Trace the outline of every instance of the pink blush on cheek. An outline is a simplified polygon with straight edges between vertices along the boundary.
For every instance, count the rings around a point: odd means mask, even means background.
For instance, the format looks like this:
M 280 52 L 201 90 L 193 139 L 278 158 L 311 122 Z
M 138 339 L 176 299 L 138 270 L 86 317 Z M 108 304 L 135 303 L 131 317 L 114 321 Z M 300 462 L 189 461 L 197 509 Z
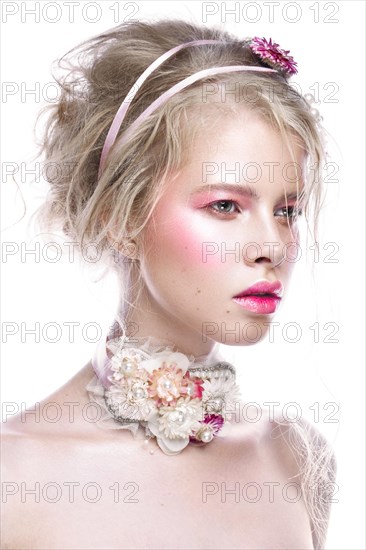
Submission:
M 179 257 L 179 261 L 187 261 L 194 266 L 200 265 L 217 267 L 222 264 L 221 257 L 221 243 L 210 236 L 210 226 L 204 227 L 204 223 L 202 219 L 198 220 L 190 219 L 180 219 L 175 228 L 174 232 L 171 232 L 169 240 L 175 251 L 175 255 Z

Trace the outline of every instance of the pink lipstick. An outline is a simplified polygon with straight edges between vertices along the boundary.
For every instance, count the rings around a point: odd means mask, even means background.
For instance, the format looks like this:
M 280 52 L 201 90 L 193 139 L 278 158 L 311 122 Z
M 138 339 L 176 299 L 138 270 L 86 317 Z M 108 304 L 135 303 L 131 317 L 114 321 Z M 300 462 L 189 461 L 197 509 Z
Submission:
M 280 281 L 271 282 L 267 281 L 260 281 L 245 290 L 239 294 L 233 297 L 233 301 L 239 304 L 243 308 L 258 314 L 270 314 L 275 312 L 281 300 L 283 293 L 283 288 Z

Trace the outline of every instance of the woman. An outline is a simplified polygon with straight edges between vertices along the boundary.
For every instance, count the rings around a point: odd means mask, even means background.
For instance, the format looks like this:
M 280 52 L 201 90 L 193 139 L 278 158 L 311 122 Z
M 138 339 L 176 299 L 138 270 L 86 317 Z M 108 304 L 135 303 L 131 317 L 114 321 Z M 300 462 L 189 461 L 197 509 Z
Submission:
M 289 85 L 289 77 L 297 71 L 295 60 L 277 44 L 257 37 L 239 41 L 225 32 L 176 21 L 124 24 L 83 44 L 61 84 L 63 92 L 59 103 L 52 107 L 41 150 L 54 170 L 46 170 L 51 189 L 39 217 L 46 228 L 59 227 L 83 251 L 93 249 L 109 270 L 116 270 L 121 289 L 113 325 L 90 362 L 61 388 L 42 402 L 37 413 L 15 417 L 6 425 L 4 478 L 7 488 L 4 548 L 323 548 L 330 508 L 329 488 L 335 480 L 335 459 L 330 445 L 314 427 L 305 422 L 259 415 L 256 422 L 248 421 L 235 380 L 235 367 L 225 362 L 218 349 L 220 343 L 243 346 L 262 340 L 268 331 L 269 322 L 284 298 L 299 244 L 298 216 L 314 214 L 315 231 L 321 196 L 321 172 L 324 154 L 321 130 L 308 102 Z M 55 424 L 44 420 L 51 404 L 62 413 Z M 27 456 L 27 469 L 18 457 Z

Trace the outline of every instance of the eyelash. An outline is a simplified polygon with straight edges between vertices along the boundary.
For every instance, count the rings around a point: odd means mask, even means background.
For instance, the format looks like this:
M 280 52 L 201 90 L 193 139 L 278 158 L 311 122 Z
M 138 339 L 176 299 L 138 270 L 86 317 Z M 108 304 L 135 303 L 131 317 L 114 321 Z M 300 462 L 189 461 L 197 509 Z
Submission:
M 221 201 L 216 201 L 204 207 L 213 211 L 216 215 L 221 216 L 230 215 L 235 212 L 221 212 L 215 209 L 214 205 L 225 203 L 230 203 L 237 206 L 237 212 L 241 213 L 237 202 L 232 200 L 219 200 Z M 293 206 L 285 206 L 278 209 L 279 210 L 286 210 L 293 209 L 293 213 L 290 215 L 279 216 L 287 219 L 288 218 L 293 222 L 297 217 L 303 214 L 302 208 L 296 209 L 296 206 L 292 205 Z

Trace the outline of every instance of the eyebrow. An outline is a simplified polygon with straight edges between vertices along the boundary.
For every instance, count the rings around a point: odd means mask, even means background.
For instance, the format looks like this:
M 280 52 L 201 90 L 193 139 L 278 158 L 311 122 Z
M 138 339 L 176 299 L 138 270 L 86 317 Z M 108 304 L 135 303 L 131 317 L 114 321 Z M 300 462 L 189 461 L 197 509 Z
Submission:
M 218 184 L 207 184 L 196 189 L 191 195 L 195 196 L 200 193 L 213 190 L 216 191 L 222 191 L 233 192 L 243 197 L 249 197 L 259 201 L 260 196 L 255 188 L 249 185 L 237 184 L 220 183 Z M 286 199 L 302 199 L 304 195 L 304 188 L 299 193 L 296 191 L 288 193 L 284 193 L 279 197 L 279 201 Z

